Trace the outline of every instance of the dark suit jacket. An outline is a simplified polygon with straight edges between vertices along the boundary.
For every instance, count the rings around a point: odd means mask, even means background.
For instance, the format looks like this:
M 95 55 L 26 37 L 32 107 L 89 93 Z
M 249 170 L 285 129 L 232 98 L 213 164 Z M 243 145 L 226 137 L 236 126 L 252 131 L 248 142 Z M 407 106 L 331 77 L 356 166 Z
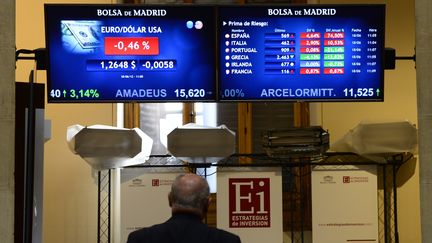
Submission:
M 158 224 L 147 228 L 140 229 L 129 234 L 127 243 L 239 243 L 241 242 L 240 238 L 236 235 L 226 231 L 212 227 L 210 227 L 203 223 L 198 216 L 187 214 L 173 214 L 172 217 L 162 224 Z

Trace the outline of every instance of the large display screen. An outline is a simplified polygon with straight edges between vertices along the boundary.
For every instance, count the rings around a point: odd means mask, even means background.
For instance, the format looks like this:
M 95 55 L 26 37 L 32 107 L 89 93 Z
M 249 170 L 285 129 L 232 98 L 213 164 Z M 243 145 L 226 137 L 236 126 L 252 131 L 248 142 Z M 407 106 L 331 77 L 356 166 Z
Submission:
M 383 101 L 384 67 L 383 61 L 384 47 L 385 5 L 280 5 L 278 6 L 222 6 L 218 8 L 219 42 L 219 101 L 240 101 L 244 100 L 257 101 L 285 100 L 326 101 Z
M 216 53 L 215 8 L 210 6 L 180 5 L 173 6 L 163 5 L 75 5 L 45 4 L 45 12 L 46 44 L 49 60 L 47 72 L 48 102 L 126 102 L 130 101 L 145 102 L 172 101 L 216 101 Z

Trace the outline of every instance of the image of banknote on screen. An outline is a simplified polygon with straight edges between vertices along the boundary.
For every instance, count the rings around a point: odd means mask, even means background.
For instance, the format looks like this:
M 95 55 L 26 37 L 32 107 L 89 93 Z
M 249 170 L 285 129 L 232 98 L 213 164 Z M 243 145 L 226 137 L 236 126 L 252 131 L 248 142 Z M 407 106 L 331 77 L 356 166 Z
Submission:
M 69 51 L 73 53 L 92 53 L 96 51 L 100 47 L 101 43 L 100 29 L 101 21 L 86 21 L 66 20 L 62 20 L 61 23 L 62 35 L 62 39 L 63 47 Z

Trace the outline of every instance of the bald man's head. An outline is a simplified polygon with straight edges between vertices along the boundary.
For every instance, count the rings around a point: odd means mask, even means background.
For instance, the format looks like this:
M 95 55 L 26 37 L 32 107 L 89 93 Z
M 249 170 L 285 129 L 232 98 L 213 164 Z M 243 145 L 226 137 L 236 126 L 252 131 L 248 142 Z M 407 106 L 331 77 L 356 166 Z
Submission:
M 173 212 L 178 211 L 186 210 L 191 211 L 191 210 L 204 216 L 202 214 L 206 213 L 208 207 L 210 194 L 209 187 L 207 181 L 203 178 L 195 174 L 189 173 L 191 174 L 182 174 L 176 177 L 172 185 L 170 194 L 169 195 L 169 203 L 173 210 Z

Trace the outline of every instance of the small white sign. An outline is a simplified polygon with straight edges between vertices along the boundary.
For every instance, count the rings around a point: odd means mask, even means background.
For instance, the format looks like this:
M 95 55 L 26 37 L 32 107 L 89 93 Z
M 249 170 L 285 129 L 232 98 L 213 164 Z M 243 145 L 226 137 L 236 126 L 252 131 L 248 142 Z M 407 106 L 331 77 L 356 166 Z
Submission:
M 378 219 L 377 186 L 377 170 L 376 166 L 348 166 L 344 167 L 318 166 L 312 170 L 312 233 L 313 243 L 345 243 L 349 242 L 353 243 L 357 242 L 366 243 L 378 243 Z
M 282 178 L 280 169 L 271 169 L 263 171 L 255 171 L 246 169 L 234 171 L 222 171 L 219 168 L 217 179 L 217 226 L 240 236 L 242 242 L 254 243 L 271 242 L 283 242 L 282 211 Z
M 171 209 L 168 202 L 168 195 L 171 189 L 171 186 L 176 176 L 182 172 L 171 172 L 167 173 L 159 172 L 150 172 L 144 168 L 130 168 L 128 169 L 122 169 L 121 176 L 121 197 L 120 213 L 121 227 L 121 242 L 125 243 L 129 234 L 134 231 L 143 227 L 148 227 L 154 224 L 158 224 L 164 222 L 171 217 Z

